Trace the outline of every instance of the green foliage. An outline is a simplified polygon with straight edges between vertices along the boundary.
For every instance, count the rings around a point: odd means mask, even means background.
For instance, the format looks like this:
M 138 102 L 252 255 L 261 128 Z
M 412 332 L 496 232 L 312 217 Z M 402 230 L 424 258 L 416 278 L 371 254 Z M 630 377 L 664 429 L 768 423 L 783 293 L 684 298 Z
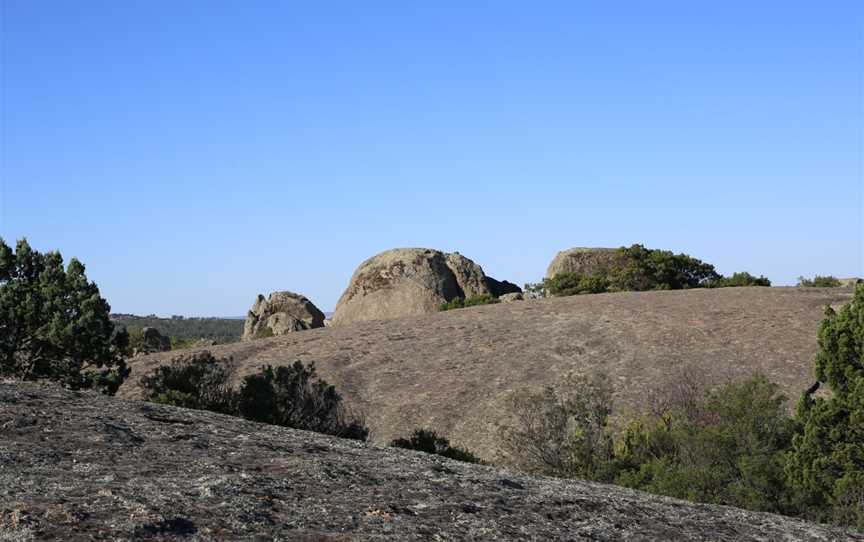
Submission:
M 442 311 L 465 308 L 468 307 L 482 305 L 500 303 L 499 299 L 489 294 L 479 294 L 465 299 L 458 297 L 445 304 L 440 307 Z
M 581 294 L 588 294 L 601 293 L 609 291 L 610 283 L 605 272 L 600 272 L 593 274 L 561 273 L 556 275 L 550 279 L 545 280 L 542 287 L 552 296 L 567 296 Z
M 232 392 L 228 385 L 229 373 L 225 364 L 216 359 L 210 352 L 206 351 L 186 356 L 175 357 L 170 364 L 157 367 L 154 372 L 142 378 L 141 383 L 145 391 L 145 399 L 153 402 L 189 408 L 232 414 L 236 411 L 236 401 Z
M 635 244 L 629 247 L 619 247 L 615 258 L 611 258 L 609 263 L 589 273 L 560 273 L 539 283 L 525 283 L 525 291 L 531 297 L 562 296 L 622 291 L 671 290 L 710 287 L 749 286 L 770 286 L 770 281 L 764 276 L 756 277 L 746 272 L 735 273 L 730 277 L 724 277 L 715 271 L 713 266 L 685 254 L 675 254 L 670 251 L 648 249 L 641 245 Z
M 170 337 L 173 345 L 176 340 L 180 344 L 192 344 L 200 339 L 209 339 L 221 344 L 239 341 L 242 335 L 244 323 L 244 319 L 212 318 L 206 318 L 175 316 L 168 318 L 161 318 L 154 315 L 144 316 L 138 316 L 126 314 L 112 314 L 111 319 L 117 324 L 125 326 L 131 334 L 133 329 L 142 329 L 146 327 L 156 328 L 162 335 Z
M 836 311 L 826 308 L 826 317 L 820 325 L 818 340 L 819 348 L 815 360 L 816 384 L 806 391 L 798 405 L 797 416 L 802 428 L 795 437 L 786 464 L 786 473 L 792 486 L 800 494 L 802 508 L 811 519 L 823 521 L 831 519 L 864 529 L 864 465 L 864 285 L 857 285 L 852 301 Z M 820 384 L 827 384 L 832 393 L 827 397 L 814 397 Z
M 673 290 L 703 287 L 717 280 L 720 276 L 711 265 L 684 254 L 675 254 L 670 251 L 650 249 L 638 244 L 620 248 L 619 253 L 622 263 L 608 270 L 609 290 L 619 291 Z
M 841 283 L 840 280 L 833 276 L 821 276 L 817 275 L 812 279 L 808 279 L 802 276 L 799 277 L 797 286 L 802 287 L 840 287 Z
M 748 272 L 737 272 L 729 277 L 721 277 L 709 284 L 710 287 L 746 287 L 755 286 L 770 287 L 771 283 L 769 279 L 763 276 L 756 277 Z
M 146 400 L 183 407 L 207 410 L 238 416 L 258 422 L 318 432 L 356 440 L 367 440 L 369 433 L 361 418 L 348 412 L 334 387 L 318 377 L 313 363 L 305 366 L 299 361 L 288 367 L 263 366 L 258 373 L 246 376 L 238 391 L 229 387 L 228 360 L 219 360 L 206 351 L 189 356 L 178 356 L 171 364 L 158 367 L 152 374 L 144 377 L 141 382 Z
M 87 279 L 84 265 L 73 258 L 64 270 L 62 256 L 57 252 L 40 253 L 32 249 L 24 238 L 18 242 L 14 251 L 0 239 L 0 375 L 27 380 L 47 379 L 60 382 L 73 389 L 94 388 L 113 395 L 128 374 L 124 359 L 128 352 L 128 336 L 124 330 L 116 330 L 109 318 L 110 307 L 95 284 Z
M 449 440 L 439 435 L 434 431 L 420 428 L 414 431 L 409 438 L 400 438 L 392 440 L 389 446 L 419 451 L 431 454 L 439 455 L 460 461 L 472 463 L 481 463 L 481 461 L 469 451 L 463 448 L 451 446 Z
M 700 502 L 730 505 L 754 510 L 789 513 L 792 507 L 783 472 L 783 455 L 791 441 L 795 425 L 793 420 L 786 414 L 785 397 L 780 394 L 777 386 L 758 374 L 745 381 L 727 384 L 718 390 L 709 393 L 687 409 L 673 409 L 654 419 L 635 419 L 616 442 L 615 466 L 616 483 L 654 493 Z
M 510 399 L 512 423 L 503 428 L 501 447 L 505 461 L 518 468 L 546 475 L 587 478 L 595 481 L 610 482 L 655 493 L 702 502 L 732 505 L 757 510 L 787 513 L 794 510 L 783 472 L 784 454 L 791 442 L 795 424 L 785 410 L 785 400 L 775 385 L 758 375 L 742 382 L 728 384 L 710 392 L 705 386 L 688 386 L 699 392 L 676 394 L 662 401 L 663 408 L 655 414 L 637 415 L 624 423 L 624 429 L 615 436 L 608 425 L 612 410 L 611 386 L 603 375 L 567 377 L 561 385 L 540 390 L 516 392 Z

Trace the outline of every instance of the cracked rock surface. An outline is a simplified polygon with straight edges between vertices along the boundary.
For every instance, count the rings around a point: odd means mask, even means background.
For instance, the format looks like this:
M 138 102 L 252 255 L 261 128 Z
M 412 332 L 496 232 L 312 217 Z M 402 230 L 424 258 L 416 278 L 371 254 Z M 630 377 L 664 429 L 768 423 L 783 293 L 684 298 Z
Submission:
M 774 515 L 710 505 L 699 505 L 601 484 L 530 476 L 503 469 L 467 464 L 410 451 L 375 447 L 307 432 L 259 424 L 228 416 L 64 390 L 48 384 L 0 383 L 0 541 L 57 540 L 284 540 L 299 541 L 402 540 L 637 540 L 793 541 L 864 540 L 863 535 Z

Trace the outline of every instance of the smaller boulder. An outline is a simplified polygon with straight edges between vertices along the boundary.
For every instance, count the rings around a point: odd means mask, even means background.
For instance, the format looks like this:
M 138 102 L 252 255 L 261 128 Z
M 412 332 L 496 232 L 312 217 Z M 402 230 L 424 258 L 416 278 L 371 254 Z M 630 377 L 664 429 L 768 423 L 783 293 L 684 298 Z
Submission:
M 163 335 L 156 328 L 148 327 L 144 327 L 142 330 L 142 344 L 140 349 L 141 353 L 165 352 L 171 350 L 171 345 L 170 338 Z
M 263 295 L 259 295 L 246 317 L 242 340 L 249 340 L 317 328 L 324 327 L 325 315 L 309 300 L 305 296 L 289 291 L 272 292 L 266 300 Z
M 514 293 L 509 293 L 501 295 L 498 299 L 503 303 L 511 303 L 517 301 L 521 301 L 525 298 L 521 292 L 512 292 Z

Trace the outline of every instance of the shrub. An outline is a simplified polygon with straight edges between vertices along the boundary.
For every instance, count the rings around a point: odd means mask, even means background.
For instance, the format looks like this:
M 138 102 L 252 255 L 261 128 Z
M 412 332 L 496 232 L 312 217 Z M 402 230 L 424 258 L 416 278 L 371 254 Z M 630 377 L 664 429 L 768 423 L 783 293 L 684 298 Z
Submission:
M 353 416 L 347 411 L 334 387 L 318 377 L 313 362 L 305 367 L 299 360 L 291 366 L 263 367 L 259 373 L 247 376 L 238 392 L 238 412 L 245 418 L 260 422 L 313 431 L 358 440 L 366 440 L 369 432 L 359 417 Z
M 499 299 L 489 294 L 479 294 L 465 299 L 458 297 L 443 305 L 439 309 L 443 311 L 464 308 L 473 306 L 500 303 Z
M 770 281 L 763 276 L 757 277 L 745 272 L 735 274 L 731 277 L 723 277 L 709 264 L 685 254 L 675 254 L 670 251 L 650 249 L 638 244 L 627 247 L 621 247 L 609 263 L 588 273 L 560 273 L 539 283 L 526 283 L 525 290 L 531 297 L 563 296 L 621 291 L 671 290 L 707 287 L 738 286 L 770 286 Z
M 109 319 L 110 306 L 101 296 L 97 285 L 87 279 L 84 265 L 73 258 L 64 270 L 62 256 L 57 252 L 40 253 L 32 249 L 25 239 L 18 241 L 15 252 L 0 239 L 0 375 L 25 380 L 49 379 L 74 389 L 93 388 L 112 395 L 129 374 L 124 359 L 128 354 L 128 336 L 124 329 L 116 329 Z
M 206 410 L 242 417 L 253 421 L 318 432 L 356 440 L 367 440 L 369 432 L 361 417 L 350 414 L 334 387 L 318 377 L 313 363 L 305 366 L 299 361 L 288 367 L 262 367 L 258 373 L 246 376 L 239 390 L 232 390 L 228 385 L 229 376 L 228 365 L 230 360 L 218 360 L 209 352 L 177 357 L 168 365 L 160 366 L 151 374 L 141 379 L 145 400 L 176 406 Z
M 543 282 L 543 288 L 552 296 L 567 296 L 581 294 L 590 294 L 608 292 L 610 284 L 605 272 L 600 272 L 592 274 L 566 273 L 558 274 Z
M 839 287 L 842 285 L 839 279 L 833 276 L 821 276 L 817 275 L 812 279 L 808 279 L 802 276 L 799 277 L 797 286 L 802 287 Z
M 549 386 L 541 390 L 521 390 L 511 395 L 508 400 L 512 416 L 512 425 L 502 427 L 502 449 L 504 461 L 516 467 L 530 472 L 563 477 L 580 477 L 603 480 L 609 477 L 606 470 L 613 451 L 611 434 L 607 426 L 612 409 L 611 387 L 607 378 L 601 374 L 589 376 L 572 374 L 567 376 L 559 386 Z
M 505 461 L 518 468 L 537 473 L 610 482 L 655 493 L 703 502 L 726 504 L 757 510 L 783 512 L 793 510 L 783 473 L 783 460 L 794 430 L 794 422 L 785 409 L 785 400 L 775 385 L 758 375 L 742 382 L 727 384 L 714 391 L 709 390 L 707 383 L 694 380 L 683 384 L 681 397 L 657 401 L 658 414 L 642 413 L 623 423 L 624 429 L 616 437 L 608 427 L 613 405 L 608 379 L 600 375 L 567 378 L 561 385 L 538 391 L 520 391 L 511 397 L 512 424 L 503 428 L 501 446 Z
M 769 279 L 763 276 L 756 277 L 747 272 L 737 272 L 729 277 L 722 277 L 707 285 L 711 287 L 746 287 L 755 286 L 770 287 L 771 283 Z
M 790 483 L 800 496 L 802 509 L 809 518 L 821 521 L 832 519 L 864 529 L 864 500 L 861 489 L 864 485 L 864 285 L 857 285 L 852 301 L 842 306 L 837 313 L 829 307 L 819 329 L 818 341 L 819 349 L 815 358 L 816 383 L 804 393 L 798 405 L 797 418 L 801 426 L 800 432 L 795 435 L 785 468 Z M 831 389 L 830 397 L 814 397 L 815 393 L 823 383 Z
M 170 364 L 157 367 L 154 372 L 142 378 L 141 383 L 145 391 L 145 400 L 187 408 L 206 410 L 228 414 L 236 414 L 236 401 L 233 393 L 228 385 L 229 373 L 226 360 L 219 360 L 208 351 L 198 353 L 175 357 Z
M 419 451 L 431 454 L 439 455 L 460 461 L 472 463 L 481 463 L 481 461 L 467 449 L 451 446 L 448 439 L 439 435 L 434 431 L 420 428 L 414 431 L 409 438 L 398 438 L 391 441 L 390 446 L 395 447 Z
M 617 291 L 634 291 L 680 289 L 703 287 L 720 278 L 713 266 L 684 254 L 675 254 L 670 251 L 650 249 L 638 244 L 618 249 L 623 264 L 611 267 L 608 276 L 610 289 Z
M 788 513 L 791 509 L 791 499 L 783 475 L 783 454 L 790 444 L 794 429 L 794 421 L 786 414 L 785 397 L 764 376 L 756 375 L 744 381 L 730 383 L 701 397 L 697 406 L 686 410 L 672 409 L 660 417 L 634 419 L 617 442 L 615 458 L 616 483 L 654 493 L 701 502 L 731 505 L 754 510 Z

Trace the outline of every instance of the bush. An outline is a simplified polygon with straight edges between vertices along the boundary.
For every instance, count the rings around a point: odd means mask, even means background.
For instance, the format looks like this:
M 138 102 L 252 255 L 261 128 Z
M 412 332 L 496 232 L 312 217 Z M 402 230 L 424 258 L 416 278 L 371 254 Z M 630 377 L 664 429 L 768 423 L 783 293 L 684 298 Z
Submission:
M 154 372 L 142 378 L 141 383 L 145 391 L 145 400 L 187 408 L 206 410 L 232 415 L 236 413 L 236 398 L 228 385 L 229 373 L 226 362 L 217 359 L 208 351 L 174 358 L 170 364 L 157 367 Z
M 540 390 L 522 390 L 511 395 L 508 400 L 512 416 L 512 425 L 502 427 L 502 449 L 504 462 L 529 472 L 562 477 L 581 477 L 603 481 L 609 477 L 606 472 L 613 448 L 611 434 L 607 426 L 612 409 L 611 385 L 603 374 L 590 375 L 568 375 L 559 386 L 550 386 Z
M 785 467 L 790 483 L 800 496 L 802 509 L 810 519 L 821 521 L 833 520 L 864 529 L 864 459 L 864 285 L 857 285 L 852 301 L 839 308 L 839 313 L 827 307 L 826 317 L 820 325 L 815 366 L 817 382 L 803 394 L 796 415 L 802 429 L 795 436 Z M 830 397 L 814 397 L 815 393 L 823 383 L 831 389 Z
M 786 486 L 783 471 L 783 454 L 790 444 L 794 429 L 794 421 L 786 414 L 785 397 L 780 394 L 777 386 L 759 374 L 744 381 L 728 384 L 700 398 L 697 405 L 686 410 L 672 409 L 660 417 L 633 420 L 617 442 L 615 458 L 616 483 L 654 493 L 701 502 L 736 506 L 753 510 L 787 513 L 792 510 L 790 494 Z
M 618 249 L 623 264 L 611 268 L 608 274 L 609 288 L 614 291 L 671 290 L 704 287 L 720 278 L 713 266 L 684 254 L 675 254 L 670 251 L 650 249 L 638 244 Z
M 239 390 L 234 391 L 228 386 L 229 374 L 228 368 L 229 360 L 219 360 L 206 351 L 189 356 L 179 356 L 168 365 L 161 366 L 141 380 L 145 399 L 154 402 L 239 416 L 253 421 L 318 432 L 356 440 L 367 440 L 369 432 L 361 418 L 348 412 L 335 388 L 317 376 L 313 363 L 305 366 L 299 361 L 288 367 L 262 367 L 258 373 L 246 376 Z
M 460 461 L 472 463 L 482 463 L 477 457 L 467 450 L 462 448 L 451 446 L 448 439 L 438 435 L 435 431 L 424 429 L 418 429 L 413 432 L 409 438 L 399 438 L 392 440 L 389 446 L 419 451 L 431 454 L 439 455 Z
M 263 367 L 260 372 L 246 377 L 238 393 L 238 410 L 241 417 L 260 422 L 313 431 L 358 440 L 366 440 L 369 432 L 359 417 L 353 417 L 347 412 L 335 387 L 318 377 L 313 363 L 306 366 L 297 360 L 291 367 Z
M 622 291 L 670 290 L 709 287 L 744 286 L 770 286 L 770 281 L 764 276 L 756 277 L 746 272 L 735 273 L 730 277 L 724 277 L 716 272 L 713 266 L 684 254 L 675 254 L 670 251 L 648 249 L 641 245 L 635 244 L 629 247 L 621 247 L 610 263 L 589 273 L 560 273 L 539 283 L 525 283 L 525 291 L 531 297 L 562 296 Z
M 784 453 L 791 441 L 795 424 L 785 411 L 785 400 L 775 385 L 758 375 L 742 382 L 727 384 L 712 392 L 705 383 L 693 381 L 681 386 L 681 396 L 657 401 L 658 413 L 636 415 L 622 425 L 626 428 L 615 437 L 608 426 L 612 410 L 611 389 L 605 376 L 567 377 L 561 385 L 538 391 L 518 391 L 510 400 L 514 423 L 503 428 L 501 447 L 506 463 L 530 472 L 563 477 L 577 477 L 622 485 L 654 493 L 703 502 L 733 505 L 762 511 L 787 512 L 793 509 L 783 472 Z
M 821 276 L 817 275 L 812 279 L 808 279 L 802 276 L 799 277 L 797 286 L 802 287 L 840 287 L 842 284 L 839 279 L 833 276 Z
M 769 279 L 763 276 L 756 277 L 747 272 L 737 272 L 729 277 L 721 277 L 707 286 L 713 287 L 748 287 L 755 286 L 770 287 L 771 283 Z
M 444 311 L 469 307 L 474 306 L 500 303 L 499 299 L 489 294 L 479 294 L 465 299 L 458 297 L 445 304 L 440 307 L 440 310 Z
M 129 372 L 124 360 L 128 353 L 128 336 L 124 329 L 116 329 L 109 319 L 110 307 L 95 284 L 87 279 L 84 265 L 73 258 L 64 270 L 62 256 L 57 252 L 40 253 L 32 249 L 25 239 L 18 241 L 15 252 L 0 239 L 0 375 L 25 380 L 49 379 L 74 389 L 95 388 L 107 394 L 114 394 Z
M 552 278 L 544 281 L 543 288 L 550 296 L 567 296 L 581 294 L 590 294 L 608 292 L 610 284 L 605 272 L 599 272 L 594 274 L 564 273 L 557 274 Z

